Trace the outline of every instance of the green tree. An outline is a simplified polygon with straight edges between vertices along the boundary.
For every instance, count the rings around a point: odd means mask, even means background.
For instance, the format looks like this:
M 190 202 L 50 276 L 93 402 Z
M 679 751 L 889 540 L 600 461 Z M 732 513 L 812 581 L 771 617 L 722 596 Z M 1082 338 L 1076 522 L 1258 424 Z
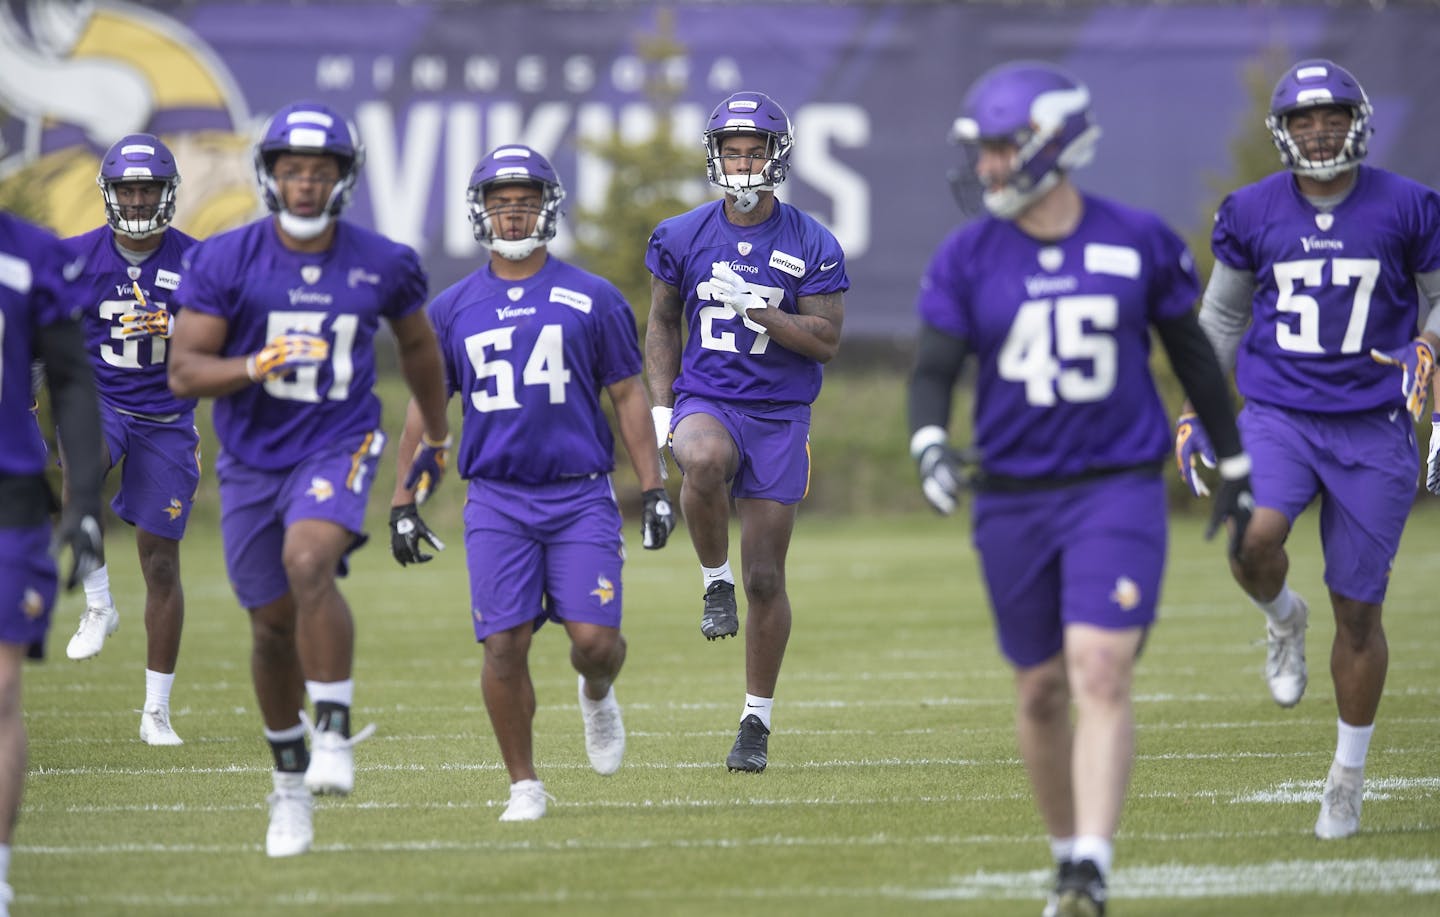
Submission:
M 678 144 L 673 137 L 673 107 L 684 87 L 671 80 L 665 62 L 683 55 L 685 48 L 675 37 L 673 9 L 657 10 L 656 32 L 637 36 L 637 52 L 648 68 L 646 94 L 656 111 L 655 130 L 650 137 L 626 141 L 617 131 L 607 138 L 584 142 L 584 149 L 607 162 L 613 171 L 606 197 L 598 208 L 581 208 L 571 215 L 576 238 L 575 258 L 581 265 L 616 284 L 635 310 L 638 324 L 643 330 L 648 318 L 651 277 L 644 264 L 644 254 L 650 233 L 660 221 L 689 209 L 702 200 L 697 182 L 704 164 L 700 144 Z

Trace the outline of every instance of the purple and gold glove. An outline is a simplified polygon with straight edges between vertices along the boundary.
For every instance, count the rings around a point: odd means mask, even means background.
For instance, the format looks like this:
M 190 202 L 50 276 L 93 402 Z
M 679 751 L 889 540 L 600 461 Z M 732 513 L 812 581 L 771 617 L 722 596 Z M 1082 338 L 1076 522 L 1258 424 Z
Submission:
M 1196 472 L 1197 461 L 1210 469 L 1216 468 L 1216 459 L 1213 448 L 1203 427 L 1195 413 L 1186 413 L 1178 417 L 1176 422 L 1174 452 L 1177 465 L 1181 478 L 1197 497 L 1207 496 L 1210 492 L 1205 482 Z
M 1407 408 L 1415 422 L 1419 422 L 1424 414 L 1435 363 L 1435 353 L 1430 344 L 1422 339 L 1418 338 L 1399 348 L 1391 351 L 1371 350 L 1372 359 L 1381 364 L 1397 366 L 1402 369 L 1401 390 Z
M 421 444 L 417 449 L 403 484 L 405 488 L 415 490 L 416 504 L 423 504 L 439 485 L 448 466 L 448 454 L 453 445 L 453 437 L 449 436 L 439 442 L 433 442 L 422 433 Z
M 170 338 L 173 326 L 172 314 L 162 309 L 156 310 L 140 309 L 123 313 L 118 317 L 121 328 L 120 337 L 123 341 L 147 337 Z
M 316 365 L 327 361 L 329 353 L 329 343 L 325 338 L 305 332 L 292 332 L 276 336 L 259 351 L 249 357 L 246 365 L 247 373 L 252 381 L 257 382 L 276 379 L 297 368 Z

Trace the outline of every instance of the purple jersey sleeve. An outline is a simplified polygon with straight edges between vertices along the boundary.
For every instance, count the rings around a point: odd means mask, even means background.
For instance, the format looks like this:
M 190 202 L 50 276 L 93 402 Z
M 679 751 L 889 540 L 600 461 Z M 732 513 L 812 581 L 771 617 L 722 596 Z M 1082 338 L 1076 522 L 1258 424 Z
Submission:
M 744 320 L 726 305 L 711 299 L 709 284 L 714 262 L 724 261 L 772 306 L 797 314 L 799 297 L 842 292 L 849 287 L 844 254 L 834 236 L 815 220 L 794 207 L 778 202 L 772 217 L 751 228 L 733 225 L 726 217 L 720 200 L 662 222 L 651 235 L 645 263 L 654 276 L 678 290 L 683 295 L 686 339 L 674 392 L 699 395 L 779 416 L 805 417 L 821 387 L 821 363 L 774 343 L 761 326 Z
M 1422 306 L 1414 275 L 1440 269 L 1440 193 L 1392 173 L 1361 165 L 1352 192 L 1330 213 L 1321 213 L 1301 195 L 1290 173 L 1279 173 L 1232 193 L 1222 204 L 1211 236 L 1216 259 L 1256 277 L 1251 323 L 1240 344 L 1236 366 L 1237 387 L 1245 398 L 1294 409 L 1323 413 L 1341 413 L 1404 406 L 1394 369 L 1371 360 L 1370 349 L 1394 350 L 1417 335 Z
M 31 475 L 43 473 L 46 462 L 46 448 L 30 409 L 32 402 L 31 368 L 39 330 L 73 317 L 76 309 L 69 285 L 82 266 L 53 235 L 8 213 L 0 212 L 0 444 L 0 475 Z
M 380 404 L 373 392 L 376 375 L 374 340 L 381 318 L 395 319 L 423 307 L 426 281 L 414 250 L 342 220 L 330 250 L 318 253 L 294 253 L 279 243 L 269 217 L 200 243 L 193 250 L 178 297 L 183 307 L 222 318 L 229 324 L 222 355 L 232 356 L 253 354 L 278 335 L 294 332 L 317 334 L 329 340 L 330 358 L 322 365 L 299 368 L 278 379 L 251 386 L 216 400 L 215 429 L 223 449 L 245 464 L 262 469 L 287 469 L 312 455 L 358 439 L 379 426 Z
M 550 256 L 540 273 L 523 281 L 501 281 L 486 265 L 442 293 L 429 308 L 445 358 L 448 385 L 462 397 L 462 431 L 457 466 L 462 477 L 535 484 L 612 471 L 615 440 L 601 402 L 601 391 L 610 384 L 638 375 L 642 367 L 635 317 L 628 303 L 611 283 Z
M 77 300 L 82 305 L 81 322 L 95 374 L 97 390 L 103 400 L 124 411 L 151 416 L 181 414 L 194 409 L 194 400 L 177 398 L 168 389 L 166 364 L 168 340 L 153 336 L 126 341 L 121 338 L 120 315 L 133 310 L 176 310 L 173 296 L 181 281 L 183 255 L 196 244 L 195 239 L 172 228 L 165 230 L 160 246 L 139 265 L 133 265 L 118 252 L 111 228 L 105 226 L 64 241 L 73 256 L 84 257 L 85 267 L 75 287 Z
M 1150 325 L 1193 309 L 1200 288 L 1184 243 L 1153 215 L 1086 195 L 1083 218 L 1070 238 L 1044 243 L 1025 235 L 1012 222 L 988 218 L 965 225 L 941 243 L 923 278 L 916 305 L 922 323 L 965 340 L 979 362 L 975 401 L 975 440 L 988 473 L 1024 479 L 1067 477 L 1102 469 L 1130 467 L 1161 460 L 1170 449 L 1169 423 L 1150 371 Z

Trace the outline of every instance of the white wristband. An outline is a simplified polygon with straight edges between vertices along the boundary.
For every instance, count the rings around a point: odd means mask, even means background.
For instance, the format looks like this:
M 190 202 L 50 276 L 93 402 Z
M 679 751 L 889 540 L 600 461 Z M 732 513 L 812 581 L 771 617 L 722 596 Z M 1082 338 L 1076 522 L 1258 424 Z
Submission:
M 1222 479 L 1229 481 L 1237 480 L 1251 474 L 1252 468 L 1252 462 L 1247 453 L 1243 452 L 1236 455 L 1221 459 L 1218 463 L 1218 470 Z
M 657 444 L 657 448 L 664 448 L 668 441 L 673 414 L 673 407 L 657 406 L 651 408 L 652 419 L 654 424 Z
M 948 442 L 948 433 L 944 428 L 937 425 L 927 425 L 915 431 L 910 440 L 909 448 L 911 457 L 918 460 L 922 453 L 932 446 Z

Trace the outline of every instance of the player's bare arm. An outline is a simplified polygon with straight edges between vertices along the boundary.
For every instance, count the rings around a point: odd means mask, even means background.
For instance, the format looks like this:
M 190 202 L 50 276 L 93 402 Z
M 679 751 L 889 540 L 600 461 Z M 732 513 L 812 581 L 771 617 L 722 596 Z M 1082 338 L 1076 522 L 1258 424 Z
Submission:
M 221 352 L 228 334 L 229 323 L 224 318 L 184 309 L 176 318 L 170 345 L 168 364 L 168 384 L 173 394 L 183 398 L 202 398 L 223 396 L 255 384 L 248 371 L 248 356 L 222 356 Z
M 449 429 L 446 408 L 447 399 L 443 374 L 443 362 L 432 326 L 423 311 L 416 311 L 389 323 L 396 338 L 400 367 L 407 385 L 413 396 L 423 423 L 423 432 L 431 442 L 438 443 L 448 439 Z M 408 451 L 402 449 L 401 456 L 414 455 L 414 446 Z
M 639 375 L 623 379 L 605 388 L 613 405 L 619 433 L 643 491 L 664 487 L 660 474 L 659 457 L 653 432 L 649 401 Z
M 746 314 L 748 319 L 764 327 L 773 342 L 822 363 L 828 362 L 837 355 L 844 315 L 843 292 L 799 297 L 797 304 L 798 313 L 794 314 L 773 308 L 753 310 Z
M 652 275 L 651 290 L 651 308 L 644 343 L 644 356 L 645 374 L 652 403 L 657 406 L 671 407 L 674 402 L 673 384 L 680 367 L 682 343 L 681 328 L 684 298 L 676 288 Z

